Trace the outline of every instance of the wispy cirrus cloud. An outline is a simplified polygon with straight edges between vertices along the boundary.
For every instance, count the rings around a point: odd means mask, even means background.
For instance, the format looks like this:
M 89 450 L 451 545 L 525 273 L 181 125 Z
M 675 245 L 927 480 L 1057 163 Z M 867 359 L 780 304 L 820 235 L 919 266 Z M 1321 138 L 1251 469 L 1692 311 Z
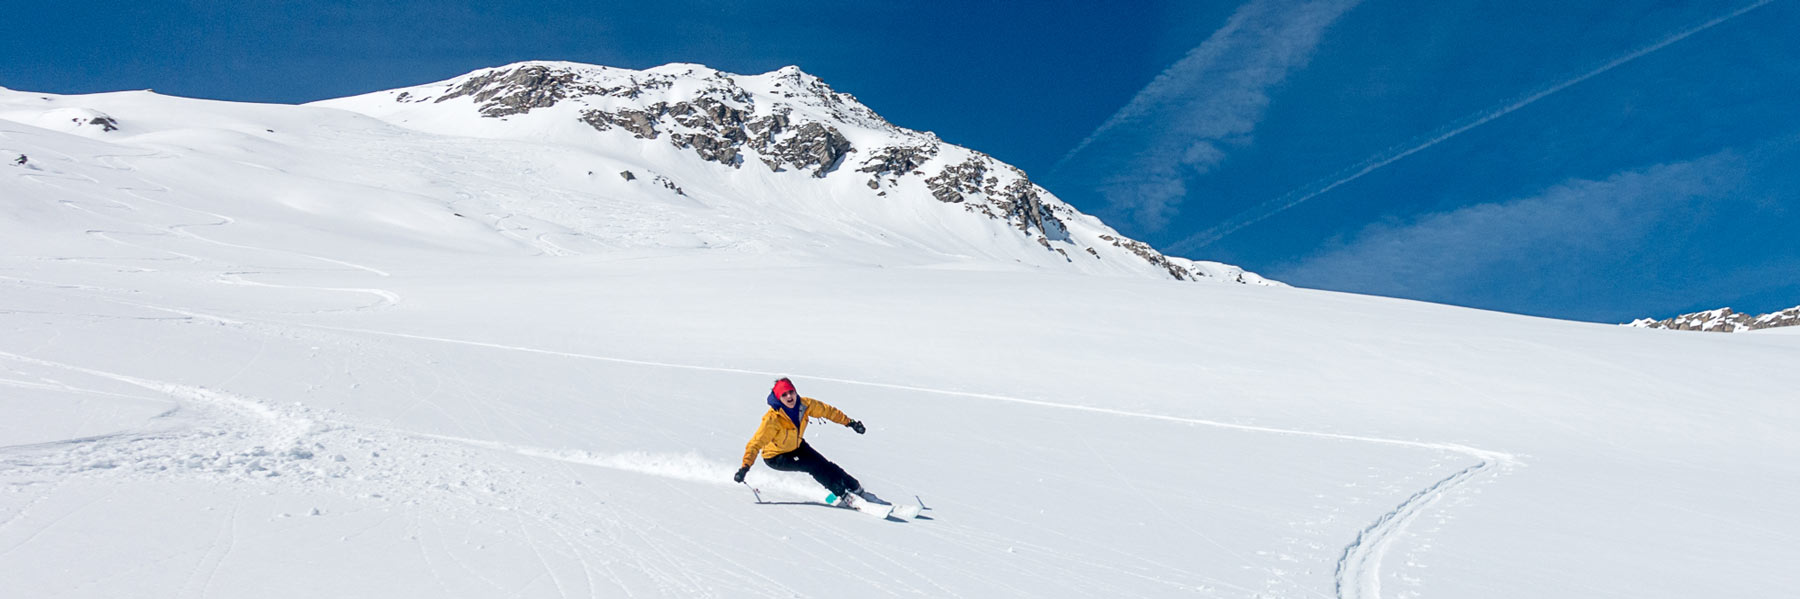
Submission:
M 1162 73 L 1058 162 L 1055 173 L 1079 165 L 1096 183 L 1109 211 L 1130 217 L 1139 225 L 1152 230 L 1164 227 L 1185 198 L 1187 178 L 1205 174 L 1226 159 L 1231 149 L 1248 144 L 1270 101 L 1270 90 L 1308 62 L 1325 30 L 1359 0 L 1254 0 L 1238 9 L 1222 28 Z
M 1775 0 L 1757 0 L 1734 10 L 1687 27 L 1655 42 L 1626 53 L 1578 75 L 1556 81 L 1523 97 L 1470 116 L 1460 123 L 1447 126 L 1411 144 L 1376 155 L 1320 184 L 1299 188 L 1286 195 L 1266 201 L 1210 228 L 1193 234 L 1171 245 L 1168 250 L 1175 253 L 1185 253 L 1200 249 L 1228 235 L 1313 199 L 1380 169 L 1579 84 L 1769 4 Z
M 1745 158 L 1727 151 L 1696 160 L 1619 173 L 1602 180 L 1573 180 L 1527 198 L 1479 205 L 1423 216 L 1404 223 L 1370 225 L 1348 240 L 1290 267 L 1272 272 L 1275 278 L 1301 286 L 1393 296 L 1511 310 L 1519 305 L 1575 305 L 1604 290 L 1594 287 L 1624 278 L 1653 278 L 1681 286 L 1682 258 L 1701 231 L 1713 236 L 1750 212 L 1751 196 L 1738 192 L 1750 169 Z

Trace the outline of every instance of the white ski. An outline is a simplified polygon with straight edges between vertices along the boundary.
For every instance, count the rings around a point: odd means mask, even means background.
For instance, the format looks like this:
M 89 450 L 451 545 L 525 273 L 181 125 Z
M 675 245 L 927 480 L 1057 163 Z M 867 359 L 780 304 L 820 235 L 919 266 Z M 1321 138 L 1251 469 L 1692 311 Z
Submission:
M 825 493 L 824 498 L 824 505 L 837 505 L 837 507 L 847 507 L 876 518 L 887 518 L 893 511 L 893 505 L 870 502 L 859 496 L 851 495 L 837 496 L 837 493 Z
M 851 495 L 839 496 L 829 492 L 825 499 L 825 504 L 841 507 L 847 507 L 876 517 L 885 519 L 889 517 L 894 509 L 894 505 L 869 501 Z
M 847 498 L 852 503 L 842 507 L 849 507 L 875 515 L 899 520 L 910 521 L 917 517 L 925 510 L 930 509 L 923 505 L 922 501 L 912 504 L 893 504 L 871 494 L 865 494 L 860 496 Z M 842 500 L 828 493 L 827 502 L 833 505 L 840 505 L 832 502 Z
M 922 511 L 929 509 L 923 505 L 922 501 L 916 504 L 892 504 L 870 494 L 873 500 L 855 496 L 841 497 L 829 492 L 822 502 L 826 505 L 856 510 L 879 518 L 909 521 L 919 516 Z M 760 490 L 745 483 L 755 496 L 758 504 L 769 503 L 763 500 Z
M 910 521 L 919 515 L 923 509 L 922 505 L 910 504 L 895 504 L 890 514 L 893 517 Z

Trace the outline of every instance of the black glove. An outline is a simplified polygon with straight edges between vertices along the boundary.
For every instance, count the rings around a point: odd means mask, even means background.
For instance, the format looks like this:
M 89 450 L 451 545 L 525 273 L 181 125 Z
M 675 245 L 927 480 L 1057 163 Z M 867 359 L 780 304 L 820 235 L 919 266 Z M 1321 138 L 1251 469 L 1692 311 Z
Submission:
M 852 420 L 847 426 L 859 434 L 865 434 L 866 427 L 859 421 Z
M 749 468 L 747 467 L 741 467 L 734 475 L 734 481 L 738 483 L 743 483 Z

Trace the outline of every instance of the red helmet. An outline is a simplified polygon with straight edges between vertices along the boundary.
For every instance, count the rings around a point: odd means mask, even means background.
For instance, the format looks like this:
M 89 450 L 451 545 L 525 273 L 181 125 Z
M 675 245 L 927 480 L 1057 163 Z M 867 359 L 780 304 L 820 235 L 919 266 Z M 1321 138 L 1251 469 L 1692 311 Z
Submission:
M 774 396 L 779 397 L 788 392 L 796 392 L 795 386 L 789 379 L 784 377 L 775 381 L 772 391 Z

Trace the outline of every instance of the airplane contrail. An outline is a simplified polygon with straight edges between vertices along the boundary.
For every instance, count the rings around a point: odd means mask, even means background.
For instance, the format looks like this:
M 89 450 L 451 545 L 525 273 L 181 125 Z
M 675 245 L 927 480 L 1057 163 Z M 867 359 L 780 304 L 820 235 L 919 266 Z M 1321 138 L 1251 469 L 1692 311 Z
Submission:
M 1309 192 L 1301 193 L 1304 187 L 1249 209 L 1218 225 L 1190 236 L 1170 246 L 1168 252 L 1183 253 L 1205 247 L 1233 233 L 1319 196 L 1381 168 L 1520 109 L 1563 90 L 1771 3 L 1776 0 L 1760 0 L 1732 12 L 1704 22 L 1650 45 L 1616 58 L 1594 69 L 1551 86 L 1505 106 L 1482 113 L 1472 121 L 1400 151 L 1374 157 L 1364 162 L 1359 169 Z

